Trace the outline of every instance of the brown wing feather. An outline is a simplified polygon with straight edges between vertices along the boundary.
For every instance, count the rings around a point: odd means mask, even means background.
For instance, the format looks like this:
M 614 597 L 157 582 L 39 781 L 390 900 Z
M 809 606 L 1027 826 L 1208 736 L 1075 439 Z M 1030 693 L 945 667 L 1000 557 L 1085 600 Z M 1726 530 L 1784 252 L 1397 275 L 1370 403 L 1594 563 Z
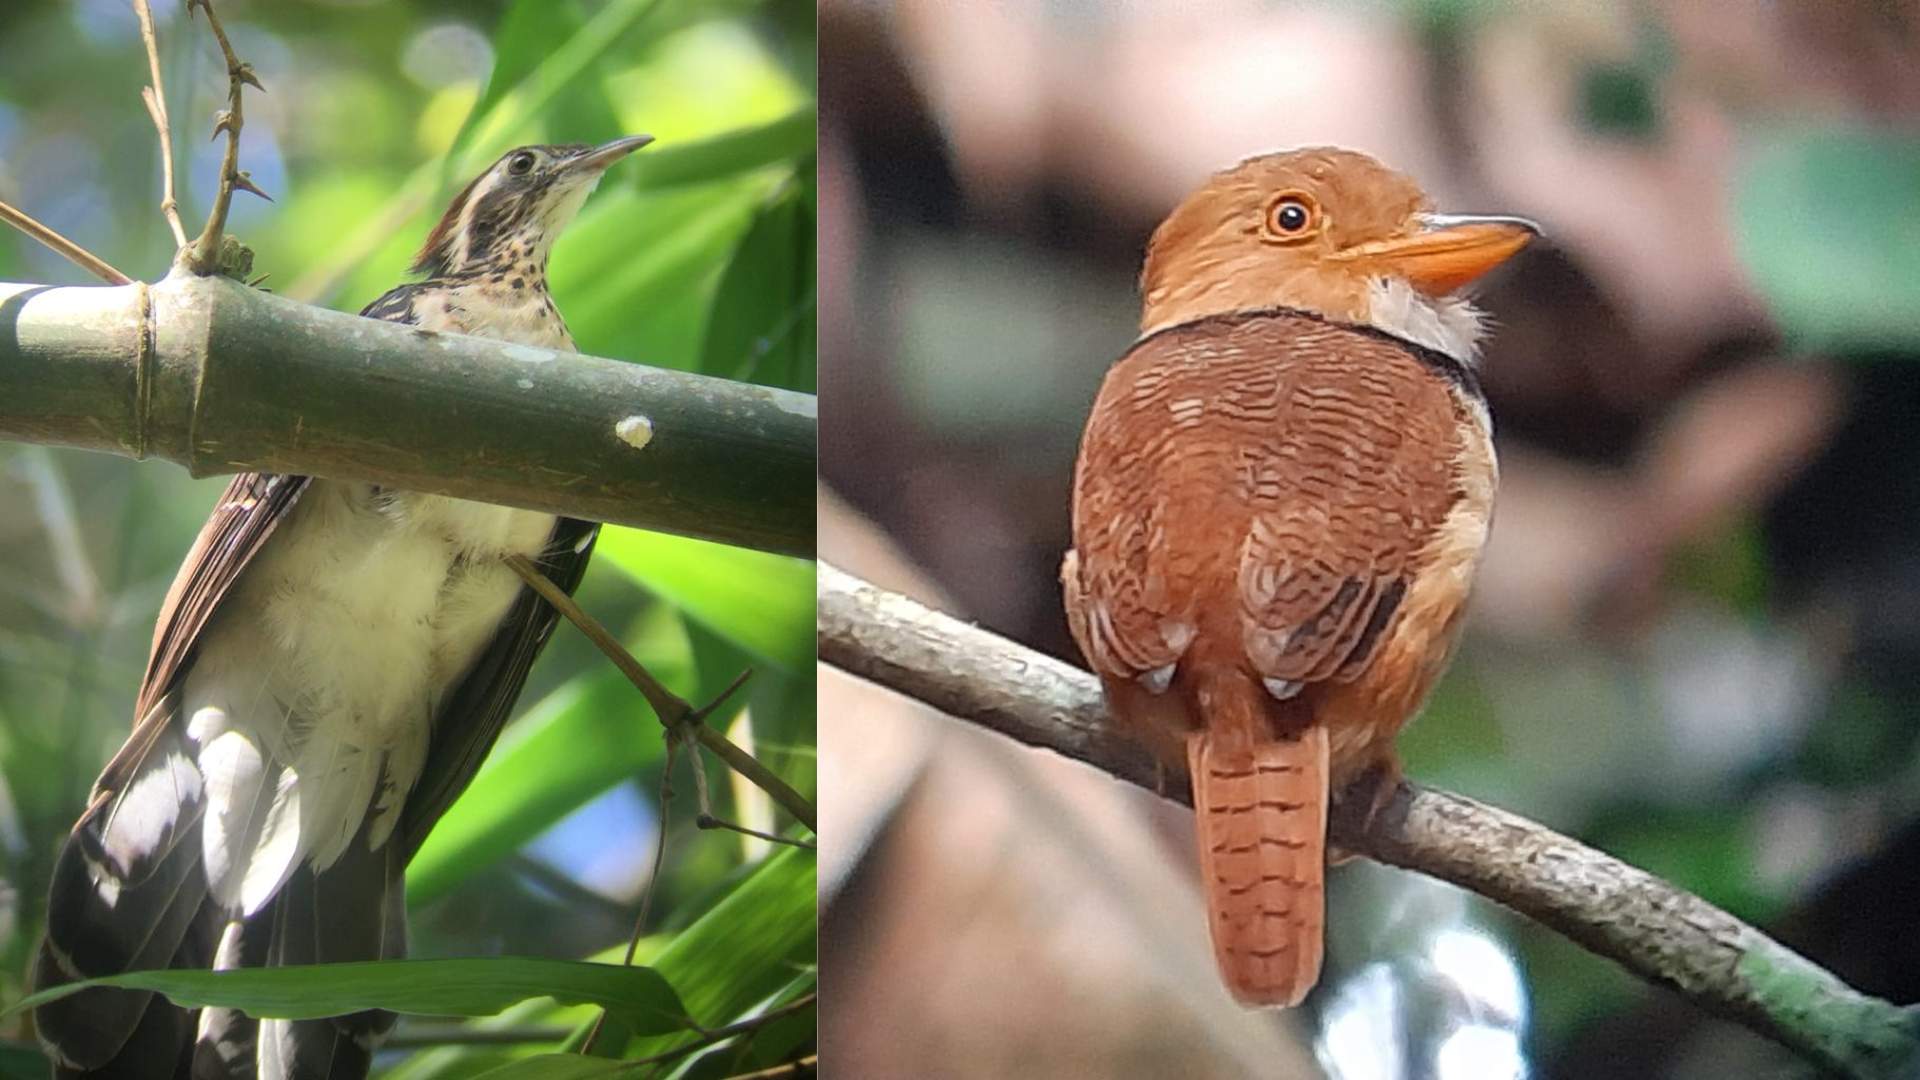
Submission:
M 225 595 L 303 492 L 311 479 L 304 476 L 246 473 L 235 476 L 216 503 L 170 587 L 158 618 L 146 670 L 137 698 L 133 733 L 104 769 L 95 786 L 92 803 L 97 804 L 102 793 L 118 791 L 146 755 L 163 727 L 171 721 L 172 709 L 160 707 L 191 654 L 200 633 Z
M 1202 320 L 1143 339 L 1108 374 L 1086 429 L 1075 482 L 1075 552 L 1068 565 L 1070 622 L 1091 664 L 1109 678 L 1131 678 L 1177 659 L 1190 638 L 1209 655 L 1248 665 L 1264 677 L 1301 683 L 1354 680 L 1392 626 L 1421 550 L 1457 497 L 1448 474 L 1458 438 L 1452 394 L 1419 351 L 1378 335 L 1286 311 Z

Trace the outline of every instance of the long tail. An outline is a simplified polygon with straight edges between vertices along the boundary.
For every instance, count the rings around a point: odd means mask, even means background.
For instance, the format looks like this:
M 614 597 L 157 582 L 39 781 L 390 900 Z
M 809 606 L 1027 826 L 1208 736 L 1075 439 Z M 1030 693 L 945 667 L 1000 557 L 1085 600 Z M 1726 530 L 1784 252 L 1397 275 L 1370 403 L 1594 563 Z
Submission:
M 398 957 L 405 953 L 403 867 L 398 843 L 371 848 L 364 825 L 339 858 L 321 874 L 303 863 L 250 918 L 225 909 L 211 894 L 202 832 L 213 810 L 200 764 L 176 722 L 156 726 L 152 742 L 137 749 L 118 791 L 101 798 L 73 830 L 54 867 L 46 936 L 35 963 L 34 982 L 40 988 L 137 969 L 249 967 Z M 367 1073 L 374 1048 L 394 1022 L 389 1013 L 367 1012 L 332 1019 L 257 1022 L 227 1009 L 185 1010 L 154 994 L 105 988 L 89 990 L 35 1010 L 38 1034 L 56 1063 L 55 1077 L 130 1080 L 211 1080 L 215 1078 L 361 1080 Z
M 73 829 L 55 864 L 49 900 L 47 934 L 36 960 L 34 982 L 40 988 L 132 970 L 206 966 L 211 960 L 218 928 L 208 909 L 198 827 L 204 812 L 200 773 L 177 729 L 158 728 L 129 784 L 117 796 L 97 802 Z M 172 1077 L 178 1071 L 192 1037 L 192 1017 L 151 993 L 95 988 L 35 1010 L 38 1034 L 57 1065 L 57 1076 Z
M 1325 727 L 1310 723 L 1293 738 L 1271 738 L 1264 723 L 1253 723 L 1267 707 L 1257 683 L 1248 677 L 1216 681 L 1207 695 L 1211 708 L 1206 727 L 1189 735 L 1187 745 L 1203 884 L 1207 895 L 1212 939 L 1221 976 L 1235 999 L 1248 1006 L 1290 1006 L 1298 1004 L 1319 978 L 1325 925 L 1323 889 L 1328 788 L 1328 745 Z

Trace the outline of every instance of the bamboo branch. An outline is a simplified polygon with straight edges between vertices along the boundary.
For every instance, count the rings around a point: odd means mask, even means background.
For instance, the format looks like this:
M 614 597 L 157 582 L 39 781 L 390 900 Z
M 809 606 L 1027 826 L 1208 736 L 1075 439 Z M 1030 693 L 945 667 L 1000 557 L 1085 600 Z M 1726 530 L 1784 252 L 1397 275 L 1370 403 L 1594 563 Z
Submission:
M 254 470 L 363 481 L 654 529 L 788 554 L 811 556 L 814 530 L 815 404 L 811 395 L 522 345 L 423 330 L 304 306 L 227 280 L 177 274 L 154 286 L 53 288 L 0 282 L 0 438 L 171 460 L 198 476 Z
M 54 230 L 7 203 L 0 201 L 0 219 L 89 272 L 113 285 L 131 284 L 134 280 Z
M 142 98 L 157 131 L 163 165 L 163 194 L 160 209 L 175 239 L 176 252 L 188 243 L 178 209 L 176 194 L 169 119 L 167 114 L 156 35 L 149 0 L 132 0 L 138 18 L 150 68 L 151 84 L 142 88 Z
M 1920 1023 L 1914 1012 L 1852 990 L 1834 976 L 1696 896 L 1526 819 L 1455 794 L 1409 785 L 1365 828 L 1366 789 L 1349 793 L 1336 793 L 1328 833 L 1340 847 L 1456 884 L 1527 915 L 1650 982 L 1674 990 L 1698 1006 L 1773 1039 L 1826 1071 L 1861 1078 L 1910 1077 L 1920 1062 Z M 820 567 L 819 649 L 822 660 L 1010 738 L 1084 762 L 1151 791 L 1158 790 L 1155 762 L 1133 744 L 1108 729 L 1099 684 L 1090 674 L 859 580 L 823 563 Z M 1189 803 L 1184 777 L 1169 777 L 1163 797 Z
M 228 108 L 216 116 L 214 138 L 225 132 L 227 140 L 223 155 L 217 192 L 205 226 L 200 234 L 180 256 L 187 268 L 196 275 L 205 276 L 221 270 L 221 242 L 233 192 L 242 189 L 263 198 L 269 197 L 251 182 L 249 175 L 238 168 L 240 134 L 244 123 L 243 90 L 247 85 L 264 92 L 264 88 L 250 66 L 237 57 L 213 6 L 212 0 L 185 0 L 189 19 L 196 6 L 203 11 L 226 64 L 229 83 Z

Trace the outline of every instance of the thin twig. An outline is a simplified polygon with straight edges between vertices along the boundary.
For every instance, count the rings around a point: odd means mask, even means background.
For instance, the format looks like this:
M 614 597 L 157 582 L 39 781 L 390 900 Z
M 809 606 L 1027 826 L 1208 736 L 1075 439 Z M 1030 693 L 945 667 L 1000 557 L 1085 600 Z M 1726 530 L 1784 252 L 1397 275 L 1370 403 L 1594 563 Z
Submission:
M 155 28 L 148 0 L 133 0 L 149 62 L 152 83 L 142 89 L 142 97 L 157 131 L 163 164 L 163 195 L 160 208 L 175 238 L 176 250 L 186 247 L 187 240 L 178 210 L 175 188 L 172 147 Z
M 780 1080 L 780 1078 L 800 1076 L 817 1069 L 818 1061 L 818 1054 L 810 1054 L 792 1061 L 750 1073 L 734 1075 L 726 1080 Z
M 93 274 L 114 285 L 131 284 L 134 280 L 72 241 L 5 202 L 0 201 L 0 219 Z
M 1328 834 L 1342 848 L 1453 883 L 1525 914 L 1649 982 L 1674 990 L 1698 1006 L 1773 1039 L 1825 1070 L 1850 1077 L 1909 1077 L 1920 1060 L 1920 1015 L 1853 990 L 1829 973 L 1725 912 L 1674 885 L 1516 815 L 1451 793 L 1405 784 L 1369 824 L 1366 820 L 1374 786 L 1335 793 Z M 850 576 L 822 562 L 819 567 L 819 653 L 822 660 L 1010 738 L 1079 760 L 1175 801 L 1190 802 L 1183 774 L 1158 787 L 1156 763 L 1135 744 L 1109 729 L 1098 680 L 1086 672 Z
M 264 198 L 269 197 L 251 182 L 249 175 L 238 168 L 240 134 L 243 126 L 243 87 L 249 85 L 264 92 L 264 88 L 250 66 L 237 57 L 210 0 L 185 0 L 189 19 L 196 6 L 204 12 L 226 63 L 229 82 L 228 108 L 216 116 L 214 132 L 216 138 L 224 131 L 227 137 L 216 195 L 204 229 L 183 254 L 189 270 L 204 277 L 217 271 L 221 243 L 232 195 L 235 190 L 244 190 Z
M 729 830 L 768 842 L 791 846 L 808 850 L 817 850 L 818 845 L 813 842 L 759 830 L 725 820 L 709 813 L 702 813 L 696 817 L 695 825 L 702 830 L 717 829 Z
M 504 560 L 521 578 L 586 635 L 634 684 L 669 730 L 685 729 L 704 747 L 765 792 L 811 830 L 817 832 L 817 814 L 810 801 L 748 754 L 703 721 L 744 683 L 749 673 L 743 673 L 710 703 L 696 710 L 661 684 L 612 635 L 522 555 L 510 555 Z
M 661 777 L 654 856 L 641 897 L 641 901 L 622 961 L 622 966 L 631 966 L 644 931 L 656 885 L 662 869 L 668 829 L 671 792 L 671 775 L 678 743 L 670 738 L 666 745 L 666 757 Z M 578 1052 L 590 1055 L 609 1017 L 608 1010 L 601 1009 Z M 693 765 L 699 769 L 697 757 Z
M 797 1013 L 815 1005 L 817 1001 L 817 992 L 810 992 L 783 1005 L 749 1018 L 703 1032 L 694 1040 L 652 1056 L 633 1059 L 625 1063 L 630 1066 L 656 1064 L 678 1060 L 690 1054 L 725 1041 L 741 1034 L 753 1033 L 775 1021 Z

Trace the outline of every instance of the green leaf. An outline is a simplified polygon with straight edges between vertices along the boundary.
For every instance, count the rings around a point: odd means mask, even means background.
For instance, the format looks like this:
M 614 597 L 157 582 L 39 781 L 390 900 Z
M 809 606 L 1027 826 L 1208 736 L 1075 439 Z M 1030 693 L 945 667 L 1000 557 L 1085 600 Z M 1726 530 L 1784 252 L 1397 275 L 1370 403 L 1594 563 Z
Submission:
M 817 964 L 816 864 L 813 852 L 786 848 L 762 862 L 735 889 L 674 938 L 653 959 L 651 967 L 679 987 L 691 1013 L 711 1027 L 730 1021 L 775 995 L 801 973 Z M 611 1019 L 596 1050 L 617 1055 L 629 1035 L 648 1035 L 636 1029 L 617 1030 Z M 630 1048 L 637 1057 L 660 1052 L 685 1040 L 677 1037 L 659 1037 Z
M 720 282 L 708 320 L 701 370 L 708 374 L 811 392 L 816 386 L 815 215 L 804 188 L 796 183 L 786 187 L 761 210 L 736 250 Z
M 0 1045 L 0 1078 L 7 1080 L 43 1080 L 50 1074 L 50 1063 L 37 1047 L 9 1042 Z
M 550 271 L 554 295 L 584 351 L 678 369 L 694 369 L 717 274 L 774 181 L 758 177 L 641 195 L 628 188 L 613 189 L 589 203 L 579 222 L 559 239 Z
M 1751 157 L 1737 178 L 1734 204 L 1736 237 L 1740 255 L 1783 330 L 1800 348 L 1820 350 L 1912 350 L 1920 345 L 1920 137 L 1830 130 L 1777 137 Z
M 568 138 L 582 140 L 618 135 L 618 122 L 598 80 L 590 77 L 592 70 L 625 33 L 657 6 L 657 0 L 611 0 L 590 20 L 583 19 L 576 4 L 551 0 L 517 0 L 502 18 L 492 39 L 496 58 L 485 89 L 476 100 L 445 159 L 450 170 L 483 128 L 511 127 L 514 123 L 486 124 L 511 94 L 521 99 L 511 118 L 515 123 L 556 103 L 583 131 Z
M 686 1029 L 688 1013 L 668 981 L 656 969 L 549 959 L 502 957 L 498 958 L 401 960 L 210 971 L 178 969 L 131 973 L 59 986 L 30 996 L 0 1015 L 7 1015 L 57 1000 L 89 987 L 104 986 L 157 991 L 184 1007 L 233 1007 L 258 1017 L 301 1019 L 335 1016 L 375 1008 L 410 1014 L 450 1016 L 490 1016 L 528 998 L 549 997 L 563 1003 L 590 1003 L 603 1007 L 638 1031 L 660 1035 Z
M 548 696 L 523 723 L 531 727 L 525 736 L 494 751 L 469 788 L 432 831 L 406 872 L 408 906 L 417 910 L 441 898 L 471 875 L 499 861 L 605 790 L 634 775 L 662 755 L 662 744 L 645 705 L 617 670 L 579 676 Z
M 805 560 L 653 532 L 610 526 L 603 530 L 595 552 L 650 592 L 668 601 L 696 622 L 790 674 L 811 670 L 814 660 L 815 563 Z
M 702 183 L 785 162 L 798 163 L 809 159 L 814 152 L 817 134 L 817 113 L 809 106 L 767 123 L 742 128 L 695 141 L 650 148 L 646 154 L 635 158 L 630 167 L 633 187 L 655 189 L 686 184 Z
M 651 1066 L 638 1065 L 575 1054 L 543 1054 L 527 1058 L 477 1074 L 473 1080 L 612 1080 L 639 1075 Z

